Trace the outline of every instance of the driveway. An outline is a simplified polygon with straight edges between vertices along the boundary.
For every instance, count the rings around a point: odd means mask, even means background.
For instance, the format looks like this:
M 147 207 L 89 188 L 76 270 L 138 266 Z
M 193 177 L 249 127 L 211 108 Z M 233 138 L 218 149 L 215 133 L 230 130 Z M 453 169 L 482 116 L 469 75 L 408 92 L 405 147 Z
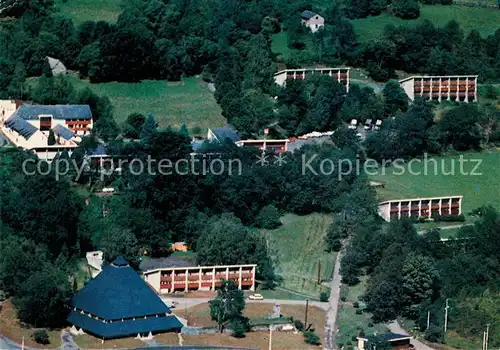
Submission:
M 409 334 L 397 323 L 399 322 L 395 321 L 391 323 L 387 325 L 387 326 L 391 332 L 395 333 L 404 334 Z M 410 342 L 414 346 L 416 350 L 436 350 L 432 348 L 423 343 L 416 339 L 412 338 Z

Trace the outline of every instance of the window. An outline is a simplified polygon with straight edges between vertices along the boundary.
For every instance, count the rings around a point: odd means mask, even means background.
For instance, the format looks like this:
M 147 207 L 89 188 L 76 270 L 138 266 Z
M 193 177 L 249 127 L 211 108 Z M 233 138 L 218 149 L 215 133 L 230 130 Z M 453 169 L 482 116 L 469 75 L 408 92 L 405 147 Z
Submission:
M 51 116 L 44 116 L 39 118 L 40 124 L 40 131 L 49 131 L 51 128 L 52 120 Z
M 318 24 L 315 24 L 315 28 L 317 29 L 318 28 Z

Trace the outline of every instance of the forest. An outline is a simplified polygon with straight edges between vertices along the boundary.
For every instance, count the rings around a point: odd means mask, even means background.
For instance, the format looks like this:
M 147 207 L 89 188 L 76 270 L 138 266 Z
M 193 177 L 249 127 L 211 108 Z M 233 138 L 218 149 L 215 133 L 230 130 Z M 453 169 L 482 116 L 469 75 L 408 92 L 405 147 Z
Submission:
M 450 298 L 455 305 L 449 319 L 455 330 L 466 337 L 484 320 L 499 317 L 486 306 L 498 305 L 499 271 L 498 252 L 499 213 L 487 206 L 476 213 L 476 225 L 461 230 L 462 240 L 447 246 L 440 243 L 436 230 L 419 237 L 410 222 L 402 221 L 384 227 L 376 218 L 376 197 L 364 174 L 347 176 L 302 174 L 302 158 L 317 154 L 323 159 L 355 161 L 361 146 L 375 160 L 417 157 L 426 152 L 437 154 L 449 151 L 479 150 L 500 141 L 500 113 L 493 105 L 451 105 L 434 121 L 435 104 L 419 100 L 409 106 L 407 96 L 394 79 L 396 70 L 442 74 L 479 74 L 483 82 L 500 78 L 500 29 L 485 39 L 474 31 L 465 36 L 455 21 L 439 29 L 428 23 L 409 28 L 388 27 L 380 41 L 359 44 L 349 19 L 376 13 L 382 9 L 366 9 L 377 2 L 349 2 L 347 7 L 327 9 L 325 29 L 312 36 L 299 25 L 298 13 L 314 6 L 301 0 L 284 5 L 276 0 L 249 1 L 229 0 L 128 0 L 116 23 L 87 21 L 77 27 L 54 9 L 52 0 L 22 1 L 8 10 L 15 19 L 0 23 L 0 98 L 19 98 L 43 104 L 89 103 L 96 123 L 92 135 L 84 139 L 72 156 L 63 152 L 60 157 L 70 157 L 82 165 L 86 153 L 106 141 L 106 152 L 122 159 L 166 158 L 173 161 L 191 156 L 191 138 L 186 128 L 159 129 L 153 115 L 131 114 L 124 131 L 114 122 L 112 106 L 106 96 L 97 96 L 89 90 L 76 90 L 65 77 L 52 77 L 44 57 L 55 57 L 90 82 L 124 81 L 135 82 L 145 79 L 177 79 L 198 74 L 216 86 L 215 97 L 226 120 L 236 127 L 243 138 L 258 137 L 266 127 L 274 137 L 290 137 L 313 131 L 338 130 L 328 144 L 307 147 L 288 155 L 286 165 L 256 166 L 257 151 L 228 144 L 212 145 L 199 156 L 209 160 L 214 154 L 225 163 L 238 158 L 243 165 L 241 175 L 134 175 L 134 168 L 124 167 L 121 175 L 111 175 L 101 182 L 99 169 L 90 167 L 78 180 L 72 172 L 59 182 L 53 176 L 25 175 L 19 165 L 34 155 L 17 149 L 0 149 L 0 247 L 0 289 L 12 297 L 22 321 L 37 327 L 56 327 L 64 323 L 65 303 L 78 286 L 72 276 L 77 259 L 90 249 L 103 249 L 108 260 L 122 254 L 135 265 L 146 250 L 151 256 L 161 256 L 170 242 L 185 240 L 197 252 L 198 264 L 258 263 L 257 276 L 266 288 L 274 288 L 279 282 L 274 261 L 257 229 L 277 227 L 281 215 L 287 212 L 303 215 L 318 211 L 335 216 L 327 242 L 330 250 L 339 250 L 345 237 L 351 239 L 341 265 L 344 282 L 355 285 L 362 274 L 369 274 L 369 287 L 365 296 L 367 310 L 373 312 L 377 321 L 389 321 L 401 315 L 416 320 L 422 328 L 422 316 L 432 309 L 432 326 L 426 336 L 431 341 L 443 341 L 440 331 L 443 300 Z M 326 75 L 289 83 L 284 89 L 274 85 L 273 76 L 279 65 L 289 67 L 320 63 L 364 67 L 374 80 L 387 81 L 380 96 L 371 89 L 352 85 L 349 91 Z M 311 39 L 318 55 L 304 59 L 279 60 L 271 49 L 271 34 L 286 28 L 290 47 L 301 48 Z M 361 144 L 356 134 L 342 126 L 351 119 L 384 119 L 384 127 Z M 121 192 L 120 196 L 87 206 L 87 190 L 111 184 Z M 112 213 L 103 219 L 102 206 Z M 500 343 L 497 336 L 491 345 Z
M 441 242 L 439 229 L 429 230 L 422 235 L 418 234 L 411 221 L 407 219 L 395 221 L 386 226 L 381 225 L 379 218 L 368 217 L 363 219 L 356 217 L 336 217 L 337 228 L 330 232 L 329 239 L 334 250 L 337 239 L 349 237 L 349 244 L 342 260 L 341 271 L 343 282 L 349 285 L 356 285 L 359 281 L 360 276 L 368 275 L 368 287 L 362 299 L 375 322 L 384 322 L 403 317 L 414 320 L 420 331 L 425 332 L 425 339 L 434 342 L 447 342 L 443 333 L 444 309 L 447 298 L 451 307 L 448 319 L 448 327 L 462 336 L 472 338 L 482 331 L 486 324 L 491 323 L 490 346 L 495 347 L 500 344 L 499 319 L 498 305 L 500 301 L 498 292 L 500 287 L 499 260 L 500 252 L 498 242 L 500 231 L 500 213 L 494 208 L 486 206 L 470 213 L 478 219 L 473 226 L 461 227 L 456 240 Z M 430 311 L 430 327 L 427 329 L 427 315 Z

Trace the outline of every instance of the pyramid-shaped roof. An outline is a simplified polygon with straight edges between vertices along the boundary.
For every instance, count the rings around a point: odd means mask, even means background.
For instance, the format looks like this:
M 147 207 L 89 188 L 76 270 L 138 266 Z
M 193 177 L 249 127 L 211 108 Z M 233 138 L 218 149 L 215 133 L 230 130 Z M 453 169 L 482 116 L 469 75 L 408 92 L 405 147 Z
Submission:
M 95 278 L 89 281 L 87 285 L 83 288 L 73 297 L 72 306 L 91 314 L 107 320 L 123 319 L 128 318 L 149 316 L 150 315 L 170 313 L 170 309 L 166 305 L 153 290 L 129 265 L 127 261 L 122 257 L 118 257 L 113 263 L 103 268 L 102 272 Z

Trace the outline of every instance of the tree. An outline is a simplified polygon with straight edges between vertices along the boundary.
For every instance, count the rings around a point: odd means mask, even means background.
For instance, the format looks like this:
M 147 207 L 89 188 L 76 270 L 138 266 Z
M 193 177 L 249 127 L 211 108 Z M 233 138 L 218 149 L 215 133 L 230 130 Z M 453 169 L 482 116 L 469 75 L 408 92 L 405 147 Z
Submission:
M 420 8 L 418 2 L 415 0 L 392 0 L 392 12 L 394 15 L 403 19 L 415 19 L 419 17 L 420 13 Z
M 58 327 L 66 324 L 66 317 L 69 311 L 66 306 L 71 295 L 71 288 L 66 274 L 55 267 L 48 265 L 37 273 L 30 275 L 21 285 L 20 289 L 14 298 L 14 305 L 16 306 L 20 320 L 29 324 L 35 327 Z
M 304 341 L 308 344 L 315 345 L 320 345 L 321 343 L 319 336 L 313 331 L 307 331 L 303 333 L 304 337 Z
M 268 205 L 263 207 L 256 218 L 256 222 L 259 227 L 267 229 L 273 229 L 278 227 L 281 225 L 280 216 L 279 212 L 274 205 Z
M 209 302 L 211 318 L 217 322 L 219 331 L 222 333 L 226 325 L 231 322 L 239 322 L 243 317 L 243 311 L 245 307 L 244 292 L 238 289 L 238 287 L 233 280 L 222 280 L 220 289 L 218 289 L 216 298 Z M 237 330 L 240 335 L 241 328 Z M 237 326 L 240 327 L 241 323 Z
M 481 116 L 477 106 L 470 104 L 463 104 L 445 112 L 438 124 L 446 144 L 452 145 L 455 150 L 462 151 L 472 149 L 480 149 L 483 136 L 479 127 Z
M 384 104 L 384 114 L 387 116 L 392 116 L 398 111 L 405 112 L 408 108 L 408 97 L 398 82 L 394 80 L 391 80 L 386 83 L 383 90 Z
M 52 129 L 49 132 L 48 141 L 48 145 L 52 145 L 56 144 L 56 141 L 54 133 Z
M 151 137 L 156 133 L 157 125 L 156 121 L 153 115 L 150 113 L 146 119 L 142 127 L 142 129 L 140 133 L 140 137 L 144 142 L 148 142 Z
M 402 268 L 403 291 L 406 298 L 406 308 L 405 312 L 408 317 L 416 317 L 421 303 L 432 298 L 437 288 L 438 274 L 432 263 L 431 259 L 425 257 L 421 255 L 411 253 L 406 258 Z
M 114 260 L 118 256 L 122 256 L 133 264 L 137 264 L 139 257 L 139 247 L 137 238 L 130 229 L 124 229 L 118 226 L 111 226 L 101 233 L 97 240 L 98 240 L 95 245 L 104 252 L 104 256 L 106 260 L 110 261 Z
M 47 331 L 44 329 L 40 329 L 42 330 L 37 330 L 33 333 L 33 337 L 36 343 L 45 345 L 50 344 L 50 340 Z
M 126 126 L 124 132 L 125 136 L 128 137 L 136 139 L 138 138 L 146 119 L 147 118 L 143 115 L 139 113 L 132 113 L 127 117 Z

